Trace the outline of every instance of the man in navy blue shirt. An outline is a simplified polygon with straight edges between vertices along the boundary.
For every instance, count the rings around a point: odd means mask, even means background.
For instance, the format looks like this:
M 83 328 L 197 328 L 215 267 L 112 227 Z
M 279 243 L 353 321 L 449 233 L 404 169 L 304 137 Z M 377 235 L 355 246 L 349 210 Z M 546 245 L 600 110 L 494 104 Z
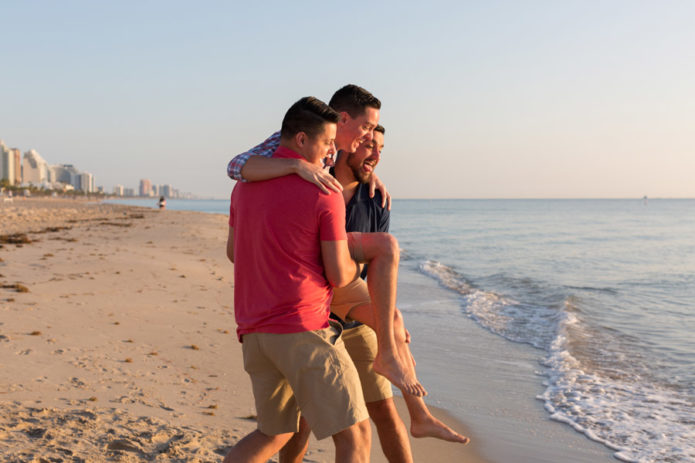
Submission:
M 345 322 L 334 314 L 333 316 L 344 324 L 343 341 L 358 371 L 369 414 L 376 426 L 383 452 L 390 462 L 412 462 L 412 455 L 406 427 L 397 412 L 393 399 L 391 384 L 382 376 L 373 371 L 373 363 L 378 349 L 375 332 L 367 326 L 354 321 Z M 342 193 L 346 203 L 346 231 L 368 233 L 389 231 L 390 211 L 382 206 L 381 192 L 377 191 L 372 199 L 369 195 L 369 180 L 379 162 L 384 144 L 385 129 L 380 125 L 375 128 L 372 140 L 365 140 L 354 153 L 340 152 L 331 172 L 343 187 Z M 415 437 L 433 437 L 453 442 L 467 443 L 468 439 L 453 430 L 432 416 L 422 398 L 409 394 L 403 394 L 411 417 L 411 434 Z M 346 287 L 334 290 L 334 298 L 331 307 L 332 311 L 347 315 L 354 309 L 363 309 L 371 304 L 365 284 L 358 280 Z M 299 432 L 281 452 L 280 462 L 301 462 L 308 444 L 309 430 L 303 421 Z M 401 313 L 397 310 L 396 314 L 402 324 Z M 361 274 L 366 277 L 366 267 Z

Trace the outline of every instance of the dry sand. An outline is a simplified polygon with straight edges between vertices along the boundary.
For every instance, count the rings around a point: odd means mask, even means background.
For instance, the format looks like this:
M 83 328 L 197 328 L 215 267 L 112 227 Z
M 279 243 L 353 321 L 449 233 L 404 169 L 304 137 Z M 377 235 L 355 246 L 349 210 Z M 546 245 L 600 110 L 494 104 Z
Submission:
M 233 268 L 224 255 L 227 227 L 226 216 L 192 212 L 164 211 L 59 199 L 20 199 L 0 205 L 0 235 L 19 234 L 4 240 L 0 253 L 0 455 L 4 462 L 196 461 L 221 461 L 226 449 L 255 428 L 253 399 L 248 378 L 242 367 L 240 345 L 236 339 L 232 304 Z M 415 461 L 458 462 L 480 462 L 475 444 L 466 447 L 427 439 L 413 440 Z M 313 441 L 305 462 L 333 462 L 332 441 Z M 373 462 L 385 461 L 374 434 Z M 458 430 L 465 431 L 461 424 L 439 415 Z

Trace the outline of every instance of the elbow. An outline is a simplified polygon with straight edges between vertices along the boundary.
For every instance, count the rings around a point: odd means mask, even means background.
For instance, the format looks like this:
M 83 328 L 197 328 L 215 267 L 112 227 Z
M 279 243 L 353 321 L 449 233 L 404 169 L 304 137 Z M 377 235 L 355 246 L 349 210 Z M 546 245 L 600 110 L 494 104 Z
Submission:
M 336 272 L 332 275 L 327 275 L 327 278 L 330 285 L 335 288 L 341 288 L 346 286 L 356 279 L 359 275 L 354 268 L 346 269 Z
M 329 280 L 329 283 L 332 288 L 342 288 L 348 285 L 352 280 L 353 279 L 341 279 L 337 280 Z
M 349 284 L 351 280 L 349 280 L 346 278 L 329 279 L 329 283 L 331 287 L 336 288 L 341 288 L 348 285 Z

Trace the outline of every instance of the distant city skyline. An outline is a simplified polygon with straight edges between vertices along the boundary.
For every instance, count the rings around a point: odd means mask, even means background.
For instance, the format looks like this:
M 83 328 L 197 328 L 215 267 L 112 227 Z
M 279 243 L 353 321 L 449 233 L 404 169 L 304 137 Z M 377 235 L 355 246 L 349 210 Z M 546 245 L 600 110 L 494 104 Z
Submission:
M 115 185 L 111 188 L 96 184 L 93 174 L 81 171 L 75 166 L 71 164 L 49 164 L 37 150 L 29 149 L 22 155 L 22 149 L 14 147 L 8 147 L 4 139 L 0 138 L 0 180 L 6 180 L 9 185 L 20 187 L 33 186 L 39 188 L 65 191 L 70 188 L 87 193 L 95 193 L 114 194 L 120 196 L 164 196 L 168 198 L 191 198 L 196 195 L 181 192 L 170 184 L 154 184 L 148 179 L 140 179 L 138 188 L 131 188 L 120 185 Z
M 0 74 L 3 93 L 0 132 L 10 144 L 31 148 L 91 173 L 107 190 L 125 182 L 137 188 L 140 177 L 170 183 L 203 197 L 228 198 L 235 183 L 226 178 L 225 165 L 234 155 L 256 145 L 279 128 L 284 113 L 297 99 L 311 94 L 327 102 L 335 90 L 348 82 L 363 86 L 382 100 L 381 123 L 386 127 L 385 148 L 377 172 L 395 198 L 596 198 L 695 197 L 695 140 L 692 136 L 695 60 L 687 59 L 695 47 L 695 2 L 673 1 L 664 4 L 644 0 L 586 1 L 465 2 L 439 1 L 418 4 L 390 1 L 374 3 L 320 4 L 153 1 L 76 2 L 2 2 L 3 32 L 0 51 L 6 71 Z

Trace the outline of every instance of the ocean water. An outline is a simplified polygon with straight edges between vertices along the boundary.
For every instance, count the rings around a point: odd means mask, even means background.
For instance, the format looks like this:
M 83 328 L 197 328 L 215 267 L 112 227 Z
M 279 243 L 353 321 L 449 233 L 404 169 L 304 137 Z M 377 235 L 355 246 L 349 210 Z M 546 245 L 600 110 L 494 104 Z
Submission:
M 418 200 L 394 202 L 392 214 L 392 232 L 398 237 L 403 253 L 401 275 L 418 271 L 458 296 L 460 315 L 474 320 L 479 326 L 514 343 L 528 344 L 537 350 L 544 391 L 539 397 L 550 417 L 613 449 L 618 460 L 641 462 L 695 462 L 695 200 Z
M 541 400 L 549 417 L 611 448 L 618 460 L 640 462 L 695 462 L 695 213 L 695 200 L 640 200 L 395 200 L 392 209 L 392 233 L 398 238 L 402 251 L 400 277 L 403 281 L 426 280 L 425 288 L 417 288 L 423 301 L 443 289 L 452 295 L 457 308 L 443 313 L 421 307 L 401 307 L 404 313 L 418 311 L 418 321 L 432 334 L 449 317 L 469 318 L 482 328 L 511 342 L 531 346 L 537 353 L 540 395 L 529 400 Z M 227 214 L 229 201 L 169 201 L 168 209 L 185 209 Z M 455 358 L 459 340 L 432 336 L 427 347 Z M 451 362 L 452 375 L 465 373 L 465 367 Z M 155 200 L 137 204 L 154 207 Z

